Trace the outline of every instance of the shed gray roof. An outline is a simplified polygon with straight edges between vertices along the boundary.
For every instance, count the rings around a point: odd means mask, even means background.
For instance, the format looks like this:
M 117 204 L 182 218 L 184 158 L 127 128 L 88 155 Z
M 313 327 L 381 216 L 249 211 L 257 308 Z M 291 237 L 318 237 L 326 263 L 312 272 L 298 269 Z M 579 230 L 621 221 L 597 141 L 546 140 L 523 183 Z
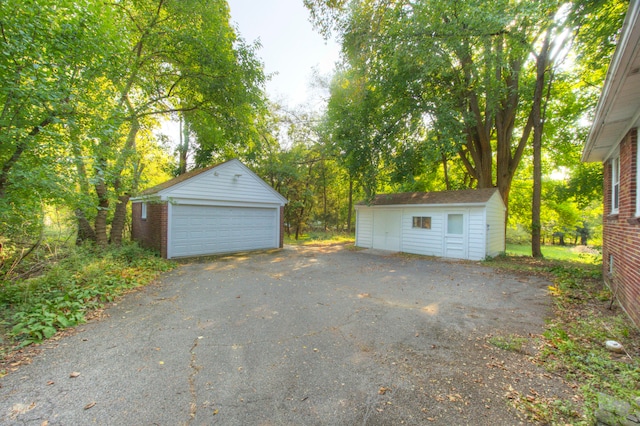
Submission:
M 485 188 L 481 189 L 474 189 L 434 192 L 412 192 L 388 194 L 379 194 L 370 202 L 363 201 L 358 203 L 358 205 L 369 205 L 373 206 L 392 205 L 408 205 L 412 204 L 419 205 L 435 205 L 458 204 L 478 204 L 485 203 L 499 190 L 496 188 Z

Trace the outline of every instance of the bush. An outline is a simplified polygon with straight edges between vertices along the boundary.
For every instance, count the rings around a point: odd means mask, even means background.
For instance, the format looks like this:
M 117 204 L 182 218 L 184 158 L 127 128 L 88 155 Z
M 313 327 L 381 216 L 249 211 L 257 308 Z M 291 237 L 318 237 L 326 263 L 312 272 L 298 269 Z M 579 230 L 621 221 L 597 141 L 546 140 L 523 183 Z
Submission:
M 132 243 L 103 251 L 90 247 L 70 248 L 63 256 L 49 262 L 39 276 L 24 279 L 4 280 L 0 289 L 0 312 L 6 331 L 5 341 L 24 346 L 50 338 L 57 330 L 77 325 L 85 321 L 88 312 L 100 308 L 129 289 L 148 284 L 161 272 L 171 269 L 174 264 L 166 261 Z

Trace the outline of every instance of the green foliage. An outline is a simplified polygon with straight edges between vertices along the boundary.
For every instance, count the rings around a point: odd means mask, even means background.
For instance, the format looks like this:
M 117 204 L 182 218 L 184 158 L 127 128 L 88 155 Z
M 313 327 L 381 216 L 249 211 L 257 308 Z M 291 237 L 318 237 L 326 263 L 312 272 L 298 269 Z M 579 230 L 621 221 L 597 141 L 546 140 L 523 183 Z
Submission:
M 71 250 L 63 256 L 59 255 L 56 261 L 50 260 L 46 269 L 39 276 L 23 279 L 4 280 L 0 289 L 0 312 L 2 316 L 2 322 L 8 331 L 7 336 L 10 340 L 22 346 L 40 342 L 52 336 L 58 330 L 74 326 L 85 321 L 87 314 L 113 300 L 127 290 L 147 284 L 155 278 L 159 272 L 169 270 L 173 265 L 138 247 L 134 244 L 128 244 L 105 252 L 97 251 L 89 247 L 79 248 Z
M 584 250 L 584 248 L 553 245 L 542 245 L 542 251 L 545 259 L 563 261 L 573 262 L 590 265 L 598 264 L 602 261 L 601 254 L 595 249 Z M 531 249 L 530 245 L 524 244 L 507 244 L 506 250 L 507 256 L 531 256 Z
M 300 235 L 297 240 L 290 237 L 285 238 L 285 244 L 308 245 L 320 245 L 343 244 L 355 243 L 355 238 L 354 234 L 342 232 L 325 232 L 319 231 L 317 232 L 311 232 Z
M 522 352 L 523 347 L 528 340 L 529 339 L 524 337 L 515 335 L 501 336 L 503 335 L 497 335 L 489 338 L 489 343 L 501 349 L 514 352 Z
M 247 46 L 230 24 L 229 8 L 225 0 L 128 0 L 106 3 L 96 0 L 39 0 L 27 1 L 7 0 L 0 3 L 0 88 L 0 234 L 8 244 L 19 249 L 36 244 L 42 231 L 46 208 L 54 205 L 75 213 L 80 230 L 79 239 L 96 241 L 98 245 L 119 244 L 124 230 L 129 196 L 138 192 L 141 185 L 165 176 L 167 157 L 153 135 L 163 117 L 180 112 L 189 123 L 198 143 L 198 158 L 210 160 L 212 151 L 233 155 L 252 150 L 250 141 L 255 139 L 254 122 L 264 106 L 262 65 L 255 56 L 256 46 Z
M 542 399 L 518 401 L 518 407 L 534 420 L 546 424 L 580 424 L 589 425 L 595 423 L 594 414 L 598 406 L 598 393 L 601 392 L 624 401 L 632 402 L 640 396 L 640 332 L 622 310 L 610 310 L 612 294 L 603 284 L 601 272 L 601 259 L 557 255 L 554 260 L 552 253 L 545 253 L 545 260 L 517 257 L 496 258 L 487 264 L 503 269 L 546 276 L 554 283 L 549 290 L 555 302 L 555 316 L 547 323 L 542 338 L 542 347 L 535 359 L 548 371 L 561 376 L 576 389 L 579 400 L 566 400 L 558 398 L 554 400 Z M 608 351 L 605 346 L 605 340 L 615 340 L 622 343 L 627 352 L 619 355 Z M 514 251 L 515 247 L 509 247 L 509 252 Z

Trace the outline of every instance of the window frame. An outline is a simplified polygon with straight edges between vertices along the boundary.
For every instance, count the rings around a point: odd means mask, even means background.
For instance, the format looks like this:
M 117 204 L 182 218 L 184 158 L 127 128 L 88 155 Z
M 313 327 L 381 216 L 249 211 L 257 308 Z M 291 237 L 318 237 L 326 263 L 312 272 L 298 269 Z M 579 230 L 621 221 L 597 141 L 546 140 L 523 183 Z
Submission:
M 611 214 L 619 214 L 620 192 L 620 158 L 619 154 L 611 160 Z
M 147 220 L 147 204 L 146 202 L 142 202 L 141 205 L 141 220 Z
M 431 229 L 432 223 L 431 216 L 412 216 L 412 228 L 417 229 Z
M 453 235 L 460 236 L 464 235 L 465 219 L 465 215 L 462 213 L 447 213 L 446 235 Z M 451 219 L 455 217 L 457 223 L 451 223 Z M 452 229 L 452 224 L 456 225 L 454 229 Z M 457 232 L 452 232 L 452 230 L 455 231 Z M 458 228 L 459 225 L 459 230 Z

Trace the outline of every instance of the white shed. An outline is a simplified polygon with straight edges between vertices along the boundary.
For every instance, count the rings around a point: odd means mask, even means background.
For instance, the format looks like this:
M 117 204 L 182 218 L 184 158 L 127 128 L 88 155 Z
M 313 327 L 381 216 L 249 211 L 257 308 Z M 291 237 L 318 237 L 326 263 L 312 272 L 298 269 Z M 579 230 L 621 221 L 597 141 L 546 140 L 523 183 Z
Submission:
M 287 200 L 238 160 L 234 159 L 221 164 L 189 172 L 142 192 L 139 196 L 132 199 L 132 238 L 144 246 L 158 250 L 164 258 L 175 258 L 283 247 L 283 209 Z
M 361 202 L 356 206 L 356 246 L 401 252 L 443 257 L 474 260 L 481 260 L 491 256 L 495 256 L 505 251 L 505 204 L 496 188 L 423 193 L 425 192 L 386 194 L 377 195 L 370 203 Z

